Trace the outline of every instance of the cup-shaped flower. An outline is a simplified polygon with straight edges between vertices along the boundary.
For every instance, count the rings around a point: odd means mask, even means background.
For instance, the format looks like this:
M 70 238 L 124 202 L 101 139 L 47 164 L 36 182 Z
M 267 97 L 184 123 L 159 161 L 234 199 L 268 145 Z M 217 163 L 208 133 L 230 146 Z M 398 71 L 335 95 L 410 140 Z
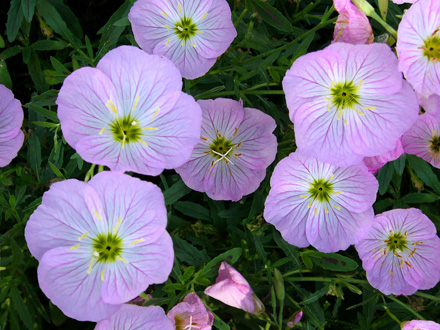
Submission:
M 271 189 L 265 203 L 264 217 L 266 221 L 274 225 L 288 243 L 300 247 L 305 247 L 310 244 L 320 251 L 325 252 L 333 252 L 346 249 L 352 244 L 359 242 L 369 232 L 374 216 L 372 205 L 375 201 L 378 188 L 378 183 L 374 175 L 370 173 L 363 163 L 344 168 L 324 163 L 316 159 L 305 156 L 296 151 L 278 163 L 271 178 Z
M 436 116 L 440 117 L 440 95 L 434 94 L 427 98 L 419 94 L 418 93 L 419 103 L 420 105 L 426 113 Z
M 225 52 L 237 34 L 232 22 L 230 9 L 226 0 L 137 0 L 131 9 L 128 17 L 132 25 L 133 33 L 137 42 L 144 51 L 152 54 L 163 55 L 175 63 L 185 78 L 192 79 L 202 76 L 214 65 L 216 58 Z
M 170 169 L 179 166 L 188 160 L 194 146 L 198 141 L 200 136 L 201 114 L 200 108 L 191 96 L 181 92 L 182 84 L 181 75 L 175 66 L 168 59 L 153 55 L 149 55 L 136 47 L 122 46 L 111 51 L 102 58 L 96 68 L 82 68 L 75 71 L 65 79 L 57 100 L 58 114 L 65 139 L 85 161 L 107 166 L 116 171 L 132 171 L 149 175 L 159 175 L 165 168 Z
M 361 44 L 372 43 L 374 39 L 372 28 L 366 15 L 349 0 L 334 0 L 334 5 L 339 14 L 338 18 L 335 24 L 334 37 L 334 42 L 344 42 L 354 44 Z
M 440 281 L 440 260 L 437 255 L 440 248 L 440 240 L 436 233 L 436 228 L 429 218 L 424 215 L 419 209 L 395 209 L 376 216 L 371 230 L 365 238 L 355 246 L 362 260 L 362 264 L 367 274 L 367 278 L 371 285 L 385 294 L 403 295 L 410 295 L 420 289 L 425 290 L 433 287 Z
M 290 119 L 294 122 L 296 142 L 299 150 L 310 156 L 335 165 L 348 166 L 360 162 L 363 158 L 381 155 L 395 148 L 397 140 L 410 128 L 417 118 L 419 110 L 417 96 L 408 83 L 404 81 L 397 67 L 397 58 L 386 44 L 354 45 L 337 42 L 322 50 L 304 55 L 295 61 L 283 81 L 283 86 L 286 96 Z
M 13 93 L 6 87 L 0 84 L 0 167 L 3 167 L 9 164 L 16 155 L 23 144 L 24 136 L 23 132 L 21 131 L 21 127 L 23 120 L 23 111 L 20 103 L 21 102 L 14 98 Z
M 215 284 L 205 289 L 204 293 L 209 296 L 218 300 L 230 306 L 238 308 L 253 314 L 258 314 L 264 310 L 264 306 L 258 298 L 245 278 L 234 268 L 224 261 L 220 265 L 218 276 Z
M 369 172 L 371 173 L 375 173 L 387 163 L 394 160 L 398 159 L 404 152 L 404 150 L 402 144 L 402 140 L 401 138 L 397 140 L 397 141 L 395 149 L 384 154 L 379 156 L 371 157 L 366 157 L 363 161 L 368 168 Z
M 171 238 L 165 229 L 167 218 L 163 195 L 157 186 L 121 173 L 111 172 L 100 172 L 87 183 L 71 179 L 53 184 L 48 192 L 43 195 L 42 203 L 31 216 L 26 226 L 25 237 L 31 253 L 39 260 L 38 275 L 39 284 L 46 296 L 68 316 L 80 320 L 99 321 L 109 317 L 119 309 L 122 304 L 136 297 L 151 284 L 162 283 L 167 279 L 173 265 L 173 251 Z
M 175 330 L 175 329 L 172 323 L 166 316 L 164 311 L 161 307 L 155 306 L 144 307 L 133 305 L 124 304 L 121 308 L 108 319 L 102 320 L 96 325 L 95 330 Z
M 440 94 L 440 1 L 436 0 L 419 0 L 408 9 L 399 24 L 396 48 L 399 59 L 399 69 L 404 73 L 405 77 L 417 92 L 428 98 L 432 94 Z
M 419 116 L 416 122 L 410 130 L 403 135 L 402 142 L 405 153 L 417 155 L 419 157 L 430 163 L 434 167 L 440 168 L 440 117 L 434 116 L 427 113 Z
M 209 197 L 216 200 L 227 200 L 238 201 L 245 195 L 252 193 L 256 190 L 266 175 L 266 168 L 272 163 L 275 158 L 277 147 L 276 137 L 272 133 L 276 126 L 273 118 L 259 110 L 251 108 L 243 108 L 242 103 L 229 99 L 218 98 L 214 100 L 199 100 L 203 115 L 201 136 L 199 142 L 194 149 L 189 161 L 175 171 L 180 174 L 183 180 L 191 189 L 202 192 L 206 192 Z
M 404 324 L 404 325 L 401 330 L 440 330 L 440 324 L 436 323 L 432 321 L 423 321 L 413 320 Z
M 167 315 L 174 325 L 176 330 L 211 330 L 213 323 L 214 318 L 212 313 L 207 310 L 205 306 L 196 293 L 192 292 L 185 297 L 182 302 L 177 304 L 169 311 Z

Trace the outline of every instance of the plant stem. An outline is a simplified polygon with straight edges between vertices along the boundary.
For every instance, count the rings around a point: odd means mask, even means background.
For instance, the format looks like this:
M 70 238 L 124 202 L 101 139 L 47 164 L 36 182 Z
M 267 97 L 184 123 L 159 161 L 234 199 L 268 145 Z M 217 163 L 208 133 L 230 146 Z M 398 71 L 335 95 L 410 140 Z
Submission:
M 410 307 L 406 304 L 402 302 L 398 299 L 393 296 L 394 295 L 390 295 L 386 297 L 395 302 L 401 306 L 406 309 L 419 319 L 421 320 L 425 320 L 425 318 L 421 315 L 415 311 Z

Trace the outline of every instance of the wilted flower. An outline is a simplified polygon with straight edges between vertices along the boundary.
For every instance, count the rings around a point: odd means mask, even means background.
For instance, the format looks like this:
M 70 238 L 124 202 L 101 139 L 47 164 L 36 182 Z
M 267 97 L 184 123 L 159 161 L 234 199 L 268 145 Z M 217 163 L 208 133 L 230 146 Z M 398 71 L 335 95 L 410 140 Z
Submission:
M 410 130 L 404 134 L 402 142 L 405 153 L 416 155 L 428 162 L 435 167 L 440 168 L 440 117 L 434 116 L 427 113 L 419 116 L 416 122 Z
M 108 319 L 100 321 L 95 328 L 95 330 L 175 330 L 175 329 L 172 323 L 166 316 L 164 310 L 160 307 L 154 306 L 146 307 L 142 307 L 134 305 L 124 305 Z
M 401 138 L 397 140 L 397 141 L 395 149 L 384 154 L 379 156 L 371 157 L 366 157 L 363 161 L 368 168 L 368 169 L 370 173 L 375 173 L 387 163 L 394 160 L 398 159 L 404 152 L 404 150 L 402 146 Z
M 440 324 L 430 321 L 423 321 L 413 320 L 404 324 L 402 330 L 440 330 Z
M 399 69 L 404 73 L 405 77 L 417 92 L 428 98 L 432 94 L 440 94 L 440 1 L 436 0 L 419 0 L 412 5 L 407 11 L 403 17 L 399 25 L 396 49 L 399 57 Z
M 17 154 L 23 143 L 24 137 L 21 127 L 23 120 L 23 111 L 20 103 L 21 102 L 14 98 L 13 93 L 6 87 L 0 84 L 0 162 L 0 167 L 8 165 Z
M 172 308 L 167 314 L 168 318 L 172 321 L 174 326 L 176 330 L 187 330 L 191 329 L 204 330 L 211 330 L 214 318 L 211 312 L 207 310 L 205 306 L 196 293 L 192 292 L 187 295 L 183 300 L 183 302 L 179 303 Z
M 46 296 L 68 316 L 80 320 L 99 321 L 108 317 L 119 309 L 122 304 L 136 297 L 151 284 L 162 283 L 167 279 L 173 265 L 173 254 L 172 241 L 165 229 L 167 218 L 163 195 L 157 186 L 121 173 L 109 172 L 100 172 L 87 183 L 71 179 L 53 184 L 48 192 L 43 195 L 42 203 L 31 216 L 26 226 L 25 235 L 30 252 L 39 260 L 38 275 L 39 284 Z
M 334 5 L 339 14 L 338 18 L 335 24 L 334 37 L 334 42 L 345 42 L 353 44 L 361 44 L 372 43 L 374 39 L 372 28 L 366 15 L 349 0 L 334 0 Z
M 204 293 L 230 306 L 238 308 L 253 314 L 258 314 L 265 309 L 262 303 L 258 298 L 244 277 L 234 268 L 224 261 L 220 265 L 218 276 L 215 284 L 205 289 Z
M 290 317 L 287 323 L 287 327 L 290 328 L 292 328 L 302 319 L 303 313 L 304 312 L 300 311 Z
M 419 110 L 417 97 L 409 84 L 405 82 L 397 68 L 397 59 L 388 46 L 384 44 L 354 45 L 337 42 L 322 50 L 304 55 L 295 61 L 283 81 L 290 118 L 294 122 L 296 142 L 299 150 L 306 154 L 335 165 L 347 166 L 359 163 L 363 158 L 381 155 L 395 148 L 397 140 L 410 128 L 417 118 Z
M 158 175 L 166 168 L 170 169 L 179 166 L 188 160 L 194 146 L 198 142 L 200 134 L 201 114 L 200 108 L 191 96 L 181 92 L 182 82 L 180 73 L 169 60 L 155 55 L 149 55 L 136 47 L 122 46 L 111 51 L 102 58 L 96 68 L 82 68 L 75 71 L 65 79 L 57 100 L 58 114 L 65 139 L 78 153 L 86 161 L 107 166 L 116 171 L 132 171 L 149 175 Z
M 387 295 L 391 294 L 400 295 L 410 295 L 420 289 L 425 290 L 434 287 L 440 279 L 440 260 L 437 255 L 440 248 L 440 240 L 436 233 L 436 228 L 429 218 L 424 215 L 419 209 L 395 209 L 376 216 L 372 227 L 367 237 L 357 244 L 356 248 L 362 261 L 363 267 L 366 271 L 368 280 L 372 286 Z
M 277 148 L 276 138 L 272 133 L 276 126 L 274 119 L 259 110 L 251 108 L 243 108 L 242 103 L 229 99 L 218 98 L 214 100 L 198 100 L 203 112 L 202 130 L 199 142 L 194 149 L 190 159 L 187 163 L 176 169 L 187 186 L 197 191 L 206 192 L 209 197 L 216 200 L 227 200 L 238 201 L 245 195 L 252 193 L 257 189 L 266 174 L 266 169 L 275 159 Z
M 175 63 L 185 78 L 193 79 L 202 76 L 214 65 L 216 58 L 225 52 L 237 34 L 231 19 L 231 11 L 226 0 L 195 0 L 189 1 L 181 0 L 138 0 L 133 6 L 129 14 L 129 19 L 132 25 L 133 33 L 137 42 L 143 50 L 149 53 L 165 56 Z
M 362 163 L 349 167 L 338 167 L 303 155 L 296 151 L 278 163 L 271 178 L 271 189 L 265 203 L 264 218 L 278 229 L 286 241 L 293 245 L 304 248 L 310 244 L 320 251 L 325 252 L 333 252 L 346 249 L 352 244 L 359 242 L 369 232 L 374 216 L 372 205 L 375 201 L 378 188 L 378 182 Z

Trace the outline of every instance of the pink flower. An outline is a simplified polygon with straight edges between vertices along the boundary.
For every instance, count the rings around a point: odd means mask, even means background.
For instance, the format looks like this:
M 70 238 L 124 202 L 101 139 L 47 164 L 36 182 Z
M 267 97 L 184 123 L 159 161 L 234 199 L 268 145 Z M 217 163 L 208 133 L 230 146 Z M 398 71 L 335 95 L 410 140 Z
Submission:
M 409 322 L 408 322 L 403 326 L 402 330 L 440 330 L 440 324 L 430 321 L 421 321 L 413 320 Z
M 335 25 L 334 36 L 334 42 L 345 42 L 353 44 L 368 44 L 373 42 L 374 38 L 372 28 L 366 15 L 349 0 L 334 0 L 334 5 L 339 14 L 338 18 Z
M 221 301 L 226 304 L 243 310 L 253 314 L 258 314 L 265 309 L 262 303 L 255 294 L 251 287 L 244 277 L 234 268 L 224 261 L 223 261 L 219 269 L 219 274 L 214 285 L 208 287 L 204 292 L 207 295 Z
M 401 137 L 398 141 L 397 139 L 396 147 L 394 150 L 387 152 L 384 154 L 379 156 L 371 157 L 365 157 L 363 161 L 367 167 L 370 173 L 375 173 L 387 163 L 394 160 L 398 159 L 404 152 L 402 144 L 402 139 Z
M 211 330 L 213 322 L 213 316 L 211 312 L 207 310 L 203 303 L 197 295 L 197 294 L 192 292 L 185 297 L 182 302 L 176 305 L 168 312 L 167 317 L 172 321 L 174 326 L 175 326 L 176 330 L 190 330 L 194 329 L 201 330 Z

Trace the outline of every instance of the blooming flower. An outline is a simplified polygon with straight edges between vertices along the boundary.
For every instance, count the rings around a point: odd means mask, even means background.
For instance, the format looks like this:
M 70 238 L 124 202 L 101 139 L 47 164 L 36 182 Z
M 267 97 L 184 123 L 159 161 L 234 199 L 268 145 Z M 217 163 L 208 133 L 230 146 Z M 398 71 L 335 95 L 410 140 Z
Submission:
M 397 141 L 395 149 L 382 155 L 373 157 L 366 157 L 363 161 L 368 168 L 369 172 L 371 173 L 375 173 L 387 163 L 394 160 L 398 159 L 404 152 L 403 146 L 402 145 L 401 138 L 397 140 Z
M 432 94 L 431 96 L 427 98 L 419 94 L 418 97 L 420 106 L 424 109 L 425 113 L 440 117 L 440 96 L 436 94 Z
M 149 55 L 135 47 L 122 46 L 111 51 L 102 58 L 96 69 L 87 67 L 76 70 L 65 79 L 57 100 L 58 114 L 65 139 L 86 161 L 107 166 L 116 171 L 132 171 L 149 175 L 158 175 L 166 168 L 173 168 L 179 166 L 188 160 L 194 146 L 198 142 L 200 134 L 201 112 L 199 107 L 191 96 L 181 92 L 182 84 L 180 73 L 169 60 L 153 55 Z
M 253 314 L 258 314 L 265 309 L 262 303 L 255 294 L 246 279 L 234 268 L 224 261 L 220 265 L 218 276 L 215 284 L 205 289 L 204 293 L 230 306 L 238 308 Z
M 322 50 L 304 55 L 295 61 L 283 81 L 290 118 L 294 122 L 296 142 L 299 150 L 308 155 L 335 165 L 348 166 L 360 162 L 363 158 L 381 155 L 395 148 L 397 140 L 410 128 L 417 118 L 419 110 L 417 96 L 408 84 L 403 79 L 397 68 L 397 59 L 388 46 L 384 44 L 354 45 L 337 42 Z
M 397 4 L 410 3 L 414 3 L 418 0 L 392 0 L 393 2 Z
M 404 134 L 402 141 L 404 151 L 409 154 L 414 154 L 428 162 L 435 167 L 440 168 L 440 117 L 434 116 L 427 113 L 419 116 L 416 122 L 410 130 Z
M 169 235 L 165 230 L 167 219 L 163 195 L 157 186 L 121 173 L 109 172 L 100 172 L 87 183 L 72 179 L 53 184 L 48 192 L 44 194 L 42 203 L 31 216 L 26 226 L 25 237 L 31 253 L 39 260 L 38 275 L 39 284 L 46 296 L 68 316 L 80 320 L 99 321 L 108 317 L 119 309 L 122 304 L 136 297 L 151 284 L 164 282 L 168 278 L 173 262 L 172 242 Z
M 229 99 L 219 98 L 215 100 L 198 100 L 203 112 L 202 131 L 199 142 L 194 149 L 190 159 L 187 163 L 176 169 L 187 186 L 197 191 L 206 192 L 209 197 L 216 200 L 227 200 L 238 201 L 245 195 L 252 193 L 257 189 L 266 174 L 266 168 L 272 163 L 275 158 L 277 147 L 276 137 L 272 133 L 276 126 L 274 119 L 259 110 L 251 108 L 243 108 L 242 103 Z
M 305 247 L 310 244 L 320 251 L 325 252 L 333 252 L 346 249 L 352 244 L 359 242 L 369 232 L 374 216 L 372 205 L 375 201 L 378 188 L 378 182 L 362 163 L 346 168 L 334 166 L 306 156 L 296 151 L 278 163 L 271 178 L 271 189 L 265 203 L 264 217 L 266 221 L 274 225 L 288 243 L 300 247 Z
M 433 223 L 419 209 L 395 209 L 376 216 L 371 230 L 367 236 L 355 246 L 362 260 L 362 264 L 367 274 L 367 278 L 371 285 L 385 294 L 410 295 L 419 289 L 424 290 L 434 287 L 440 279 L 440 260 L 437 255 L 440 248 L 440 240 L 436 233 L 436 229 Z
M 6 87 L 0 84 L 0 119 L 1 117 L 0 126 L 0 167 L 8 165 L 17 154 L 23 143 L 24 135 L 21 129 L 23 118 L 23 111 L 20 102 L 14 98 L 13 93 Z
M 345 42 L 353 44 L 364 44 L 372 43 L 374 39 L 372 28 L 366 15 L 349 0 L 334 0 L 334 5 L 339 14 L 338 18 L 335 25 L 334 36 L 334 42 Z
M 151 53 L 165 56 L 174 62 L 185 78 L 192 79 L 202 76 L 214 65 L 216 58 L 225 52 L 237 34 L 231 19 L 231 12 L 227 1 L 223 0 L 138 0 L 133 6 L 129 14 L 129 19 L 131 23 L 135 39 L 144 51 Z
M 430 321 L 424 321 L 412 320 L 412 321 L 405 323 L 402 329 L 403 330 L 440 330 L 440 324 Z
M 100 321 L 95 328 L 95 330 L 175 330 L 175 329 L 172 323 L 166 316 L 164 310 L 160 307 L 155 306 L 145 307 L 124 304 L 121 308 L 108 319 Z
M 168 318 L 172 321 L 174 326 L 176 330 L 211 330 L 214 318 L 211 312 L 207 310 L 203 303 L 197 295 L 196 293 L 192 292 L 187 295 L 182 302 L 174 306 L 167 314 Z
M 419 0 L 410 7 L 403 17 L 399 25 L 396 49 L 399 57 L 399 68 L 404 74 L 406 78 L 416 91 L 426 97 L 428 97 L 432 94 L 440 94 L 440 2 L 437 0 Z

